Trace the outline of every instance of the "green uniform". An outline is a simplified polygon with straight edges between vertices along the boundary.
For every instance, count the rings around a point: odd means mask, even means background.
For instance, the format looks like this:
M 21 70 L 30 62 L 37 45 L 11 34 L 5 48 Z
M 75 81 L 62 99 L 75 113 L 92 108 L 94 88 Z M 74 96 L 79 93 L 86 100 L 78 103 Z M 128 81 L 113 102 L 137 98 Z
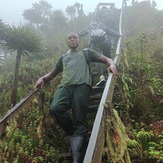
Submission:
M 87 122 L 87 110 L 89 106 L 89 101 L 91 90 L 91 85 L 92 81 L 89 67 L 89 63 L 92 62 L 99 62 L 99 59 L 101 55 L 93 50 L 89 49 L 85 49 L 84 52 L 79 50 L 71 50 L 66 53 L 67 54 L 62 55 L 57 64 L 56 65 L 55 69 L 57 73 L 63 72 L 61 82 L 51 101 L 50 110 L 51 115 L 55 118 L 56 121 L 68 135 L 79 136 L 86 136 L 88 131 Z M 70 109 L 72 109 L 73 117 L 73 121 L 72 121 L 67 112 Z
M 56 69 L 58 73 L 62 71 L 63 72 L 62 76 L 62 80 L 60 86 L 71 85 L 87 84 L 91 86 L 92 80 L 90 74 L 89 65 L 87 65 L 91 62 L 99 62 L 99 57 L 102 55 L 90 49 L 84 49 L 84 52 L 79 50 L 72 51 L 72 50 L 62 56 L 57 64 L 55 68 Z

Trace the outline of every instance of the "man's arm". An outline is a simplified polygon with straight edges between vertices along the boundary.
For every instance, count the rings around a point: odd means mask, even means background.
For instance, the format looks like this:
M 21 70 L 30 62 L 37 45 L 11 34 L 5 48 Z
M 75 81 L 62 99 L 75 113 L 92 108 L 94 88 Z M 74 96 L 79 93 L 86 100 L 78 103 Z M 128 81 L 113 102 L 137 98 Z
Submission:
M 102 62 L 108 65 L 109 66 L 108 69 L 108 73 L 112 72 L 115 79 L 119 76 L 118 75 L 117 69 L 112 59 L 110 58 L 105 57 L 107 56 L 101 55 L 101 57 L 99 58 L 101 62 Z
M 53 79 L 58 73 L 62 72 L 63 69 L 62 58 L 61 56 L 57 63 L 55 67 L 52 71 L 41 77 L 37 80 L 35 85 L 34 88 L 41 87 L 42 88 L 45 82 L 47 82 Z
M 52 71 L 45 75 L 41 77 L 37 80 L 35 85 L 34 88 L 41 87 L 42 88 L 45 82 L 52 80 L 57 74 L 56 70 L 52 70 Z
M 114 37 L 120 37 L 121 35 L 119 33 L 108 27 L 104 24 L 100 22 L 98 26 L 100 28 L 106 32 L 106 34 Z

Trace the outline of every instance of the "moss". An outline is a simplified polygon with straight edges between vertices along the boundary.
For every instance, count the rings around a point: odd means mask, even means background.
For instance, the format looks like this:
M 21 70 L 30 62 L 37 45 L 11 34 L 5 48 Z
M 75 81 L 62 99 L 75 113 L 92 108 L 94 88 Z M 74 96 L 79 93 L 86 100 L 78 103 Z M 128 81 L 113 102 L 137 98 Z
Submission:
M 107 161 L 109 161 L 109 163 L 120 163 L 118 162 L 125 163 L 131 163 L 130 158 L 128 152 L 127 144 L 128 138 L 127 134 L 126 133 L 125 128 L 117 112 L 113 108 L 112 112 L 112 114 L 106 112 L 106 140 L 105 144 L 104 153 L 105 156 Z M 105 110 L 111 110 L 112 108 L 108 108 Z

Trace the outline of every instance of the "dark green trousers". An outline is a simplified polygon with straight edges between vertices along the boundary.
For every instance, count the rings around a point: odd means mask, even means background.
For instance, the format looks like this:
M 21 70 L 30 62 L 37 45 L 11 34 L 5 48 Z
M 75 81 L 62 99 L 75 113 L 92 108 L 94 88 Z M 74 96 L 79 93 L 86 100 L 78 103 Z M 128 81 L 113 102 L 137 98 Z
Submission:
M 111 54 L 110 49 L 110 44 L 108 39 L 106 39 L 104 40 L 99 43 L 91 43 L 89 47 L 94 50 L 100 53 L 101 53 L 107 57 L 110 58 L 110 52 Z M 104 75 L 103 70 L 103 65 L 100 63 L 96 62 L 95 64 L 97 69 L 97 71 L 99 75 L 99 76 Z
M 85 84 L 80 84 L 82 85 L 77 85 L 69 86 L 59 87 L 55 93 L 51 102 L 50 109 L 50 113 L 55 119 L 58 124 L 68 135 L 79 136 L 87 136 L 88 131 L 87 114 L 88 109 L 89 105 L 90 94 L 91 92 L 91 87 Z M 72 111 L 73 119 L 71 119 L 68 113 L 68 109 L 69 110 L 72 109 Z

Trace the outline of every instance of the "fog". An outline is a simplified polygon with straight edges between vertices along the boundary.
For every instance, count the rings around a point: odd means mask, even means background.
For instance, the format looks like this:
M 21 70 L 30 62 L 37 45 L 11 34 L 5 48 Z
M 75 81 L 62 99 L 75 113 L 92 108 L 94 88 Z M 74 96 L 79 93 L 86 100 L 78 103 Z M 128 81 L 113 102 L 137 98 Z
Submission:
M 1 0 L 0 11 L 0 18 L 4 20 L 7 24 L 12 24 L 16 25 L 23 21 L 23 15 L 22 17 L 23 10 L 32 8 L 32 4 L 36 3 L 35 2 L 37 3 L 41 0 Z M 85 12 L 86 13 L 93 12 L 96 6 L 99 2 L 101 2 L 100 0 L 88 0 L 90 1 L 82 0 L 67 0 L 69 1 L 61 0 L 57 1 L 53 0 L 47 0 L 48 3 L 52 5 L 52 8 L 53 10 L 60 9 L 64 12 L 67 6 L 71 6 L 75 4 L 77 2 L 81 4 L 83 4 L 83 8 Z M 115 0 L 115 1 L 119 7 L 121 3 L 117 3 L 119 2 L 119 0 Z M 104 0 L 103 2 L 108 2 L 108 0 Z
M 0 11 L 0 18 L 3 19 L 4 22 L 11 25 L 18 25 L 24 23 L 24 19 L 22 15 L 23 11 L 26 9 L 30 9 L 32 8 L 32 4 L 37 3 L 41 0 L 1 0 Z M 81 4 L 83 4 L 83 9 L 86 14 L 90 13 L 88 12 L 93 12 L 99 2 L 110 2 L 110 3 L 114 2 L 116 7 L 119 8 L 121 7 L 122 1 L 123 0 L 66 0 L 68 1 L 62 0 L 57 1 L 53 0 L 47 0 L 47 2 L 51 4 L 53 10 L 60 9 L 64 12 L 67 6 L 71 6 L 75 4 L 77 2 Z M 155 1 L 157 4 L 156 8 L 160 10 L 163 10 L 163 1 L 161 0 L 155 0 Z M 129 6 L 131 4 L 132 0 L 126 0 Z M 135 0 L 138 1 L 144 1 L 142 0 Z M 152 0 L 150 0 L 148 1 L 152 2 Z

